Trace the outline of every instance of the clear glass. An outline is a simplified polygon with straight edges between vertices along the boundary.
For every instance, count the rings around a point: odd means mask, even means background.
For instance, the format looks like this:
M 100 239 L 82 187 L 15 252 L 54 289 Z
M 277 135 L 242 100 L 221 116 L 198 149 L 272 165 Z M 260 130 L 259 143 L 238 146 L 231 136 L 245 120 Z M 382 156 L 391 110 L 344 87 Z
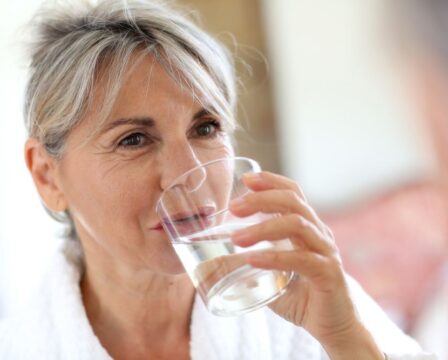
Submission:
M 253 246 L 245 248 L 235 246 L 230 239 L 232 232 L 271 218 L 276 215 L 259 213 L 246 217 L 236 217 L 228 209 L 228 205 L 231 200 L 246 195 L 250 190 L 243 184 L 242 177 L 244 173 L 261 171 L 257 162 L 251 159 L 240 157 L 233 157 L 214 160 L 200 165 L 183 174 L 168 188 L 163 192 L 157 206 L 157 212 L 176 252 L 194 285 L 210 312 L 216 315 L 225 316 L 239 315 L 259 308 L 278 298 L 285 290 L 292 277 L 291 272 L 265 270 L 254 268 L 244 262 L 244 258 L 248 251 L 279 250 L 289 250 L 293 247 L 288 239 L 277 241 L 262 241 Z

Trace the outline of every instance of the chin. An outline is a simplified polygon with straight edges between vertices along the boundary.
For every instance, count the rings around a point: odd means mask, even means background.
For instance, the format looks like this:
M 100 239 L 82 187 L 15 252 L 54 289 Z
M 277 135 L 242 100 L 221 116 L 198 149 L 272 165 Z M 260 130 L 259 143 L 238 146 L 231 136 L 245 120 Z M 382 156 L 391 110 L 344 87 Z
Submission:
M 145 265 L 150 268 L 157 272 L 162 273 L 166 275 L 178 275 L 186 273 L 185 269 L 182 264 L 173 247 L 169 242 L 166 237 L 156 238 L 151 240 L 149 253 L 147 257 L 148 260 Z
M 157 266 L 152 265 L 151 267 L 157 271 L 166 275 L 180 275 L 186 273 L 185 269 L 180 260 L 173 250 L 168 253 L 165 253 L 162 255 L 157 256 Z

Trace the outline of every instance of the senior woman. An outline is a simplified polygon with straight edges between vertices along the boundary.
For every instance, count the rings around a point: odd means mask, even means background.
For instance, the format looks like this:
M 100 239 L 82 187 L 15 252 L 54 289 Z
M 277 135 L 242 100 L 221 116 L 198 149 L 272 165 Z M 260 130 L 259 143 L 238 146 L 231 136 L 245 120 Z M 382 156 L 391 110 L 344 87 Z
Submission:
M 29 137 L 25 147 L 26 162 L 45 207 L 55 217 L 69 223 L 69 233 L 28 309 L 0 326 L 0 359 L 347 359 L 380 360 L 389 355 L 390 359 L 430 359 L 388 319 L 356 283 L 345 275 L 333 237 L 308 204 L 297 185 L 285 177 L 267 172 L 246 179 L 247 186 L 254 190 L 243 204 L 231 204 L 231 209 L 238 217 L 257 212 L 280 213 L 276 219 L 235 235 L 232 241 L 241 245 L 260 241 L 290 238 L 296 247 L 275 257 L 253 257 L 246 260 L 255 267 L 298 272 L 284 295 L 267 308 L 242 317 L 218 318 L 208 313 L 200 301 L 159 224 L 155 206 L 162 191 L 180 174 L 209 158 L 232 156 L 231 134 L 236 125 L 234 120 L 235 94 L 233 69 L 228 55 L 218 43 L 173 9 L 152 1 L 108 1 L 93 5 L 83 2 L 69 7 L 61 4 L 41 10 L 35 20 L 35 41 L 31 54 L 30 76 L 26 100 L 26 114 Z

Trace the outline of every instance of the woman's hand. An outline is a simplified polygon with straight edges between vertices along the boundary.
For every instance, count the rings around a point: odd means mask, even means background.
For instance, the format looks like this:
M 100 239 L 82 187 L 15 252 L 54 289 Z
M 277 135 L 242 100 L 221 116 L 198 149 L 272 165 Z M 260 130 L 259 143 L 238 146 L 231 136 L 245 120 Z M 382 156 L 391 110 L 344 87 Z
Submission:
M 312 208 L 308 205 L 302 192 L 297 184 L 288 178 L 268 172 L 246 175 L 243 182 L 253 191 L 242 198 L 232 202 L 229 209 L 236 215 L 242 217 L 254 214 L 258 212 L 280 214 L 280 216 L 233 233 L 232 239 L 235 244 L 242 247 L 249 246 L 264 240 L 275 241 L 289 238 L 295 250 L 285 251 L 269 251 L 248 254 L 246 261 L 253 266 L 258 268 L 291 271 L 297 274 L 289 285 L 284 295 L 270 305 L 271 309 L 282 317 L 298 326 L 303 327 L 319 341 L 333 359 L 341 358 L 384 359 L 370 335 L 359 320 L 350 296 L 339 253 L 331 231 L 318 217 Z

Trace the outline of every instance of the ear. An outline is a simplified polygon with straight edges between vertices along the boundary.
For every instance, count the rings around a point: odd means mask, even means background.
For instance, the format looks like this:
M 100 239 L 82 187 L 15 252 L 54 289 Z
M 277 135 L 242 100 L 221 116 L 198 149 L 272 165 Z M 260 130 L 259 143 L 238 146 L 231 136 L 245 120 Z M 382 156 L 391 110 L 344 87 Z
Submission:
M 67 202 L 61 187 L 57 170 L 57 161 L 54 157 L 50 156 L 43 145 L 36 138 L 30 138 L 26 141 L 25 148 L 25 159 L 27 167 L 30 172 L 36 187 L 41 198 L 47 208 L 52 211 L 57 212 L 63 211 L 67 209 Z

